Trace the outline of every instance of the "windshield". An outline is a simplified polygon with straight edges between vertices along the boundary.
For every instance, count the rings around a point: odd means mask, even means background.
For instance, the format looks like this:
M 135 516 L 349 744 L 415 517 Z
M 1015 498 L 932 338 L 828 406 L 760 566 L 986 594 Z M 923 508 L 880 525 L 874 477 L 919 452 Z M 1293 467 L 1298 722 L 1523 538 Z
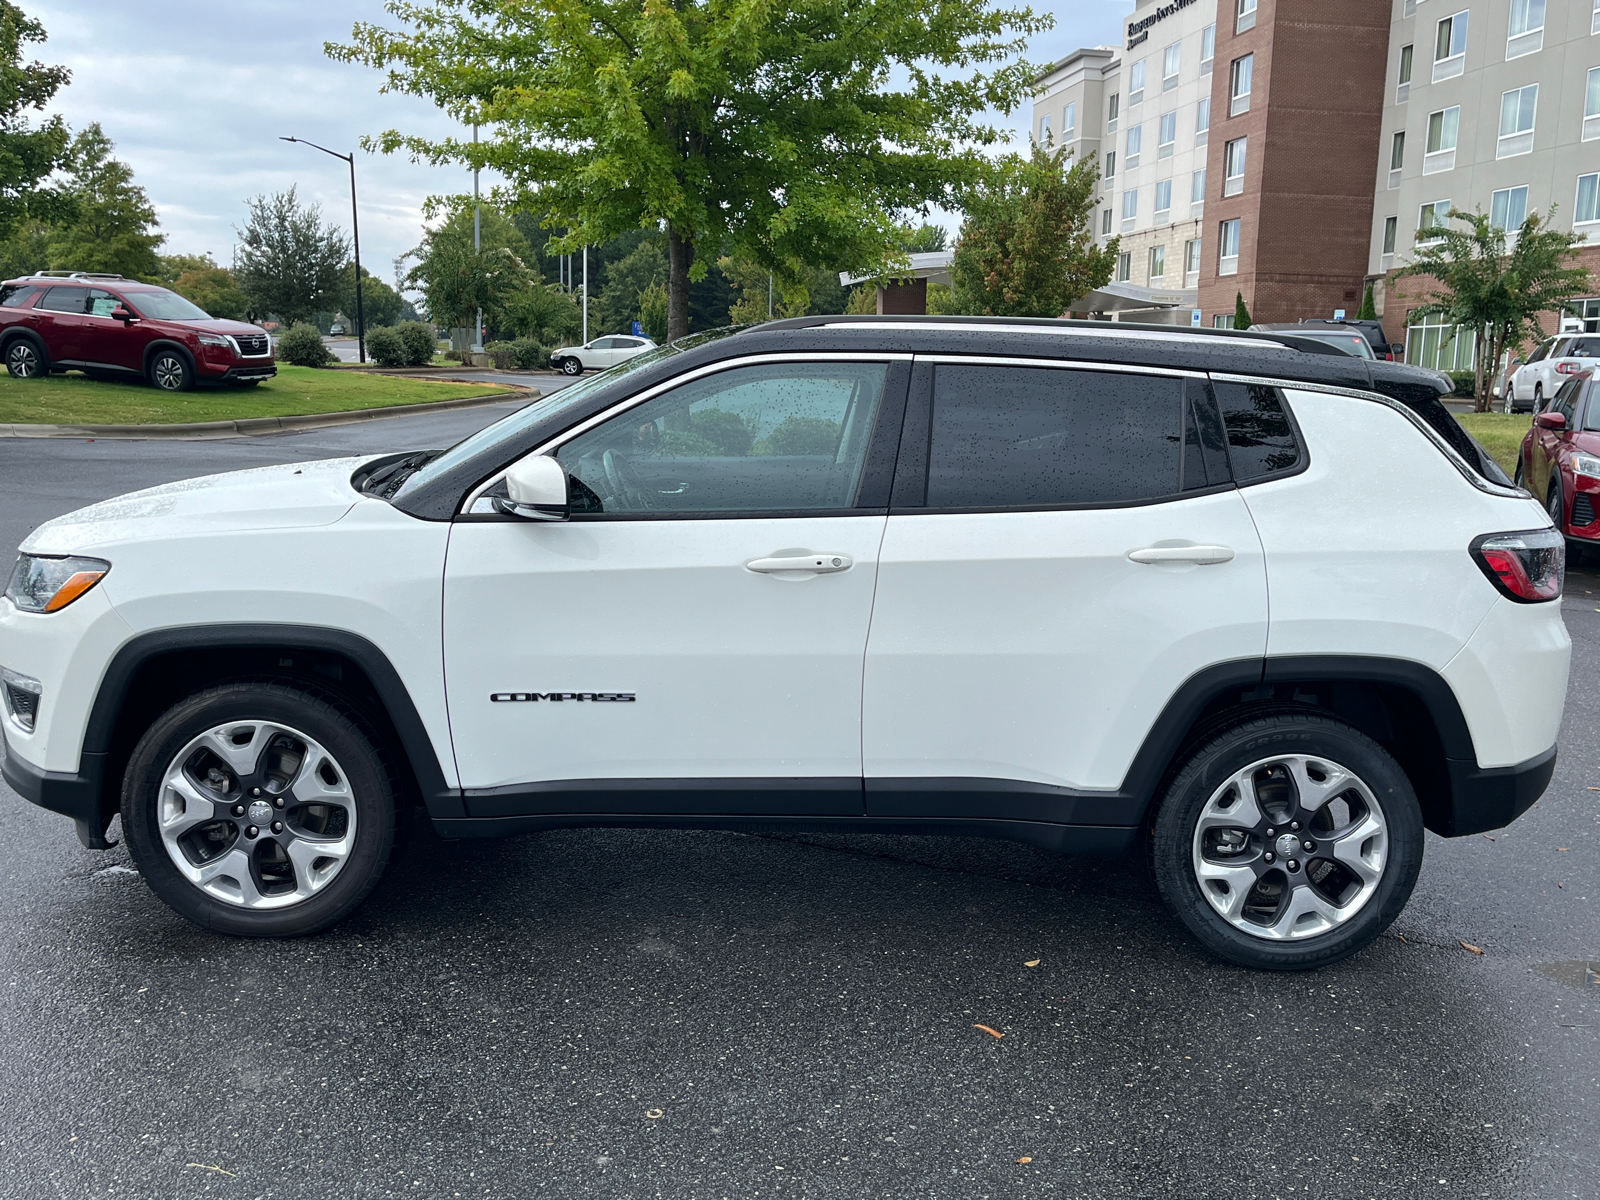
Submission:
M 126 301 L 142 316 L 150 319 L 188 321 L 212 319 L 209 314 L 178 294 L 164 289 L 156 290 L 129 292 L 125 294 Z
M 550 398 L 533 402 L 456 444 L 429 461 L 410 470 L 403 484 L 394 490 L 391 498 L 395 498 L 436 478 L 501 442 L 515 438 L 531 424 L 578 406 L 596 391 L 608 387 L 627 375 L 664 359 L 736 332 L 742 325 L 686 336 L 665 346 L 653 347 L 586 380 L 562 387 Z

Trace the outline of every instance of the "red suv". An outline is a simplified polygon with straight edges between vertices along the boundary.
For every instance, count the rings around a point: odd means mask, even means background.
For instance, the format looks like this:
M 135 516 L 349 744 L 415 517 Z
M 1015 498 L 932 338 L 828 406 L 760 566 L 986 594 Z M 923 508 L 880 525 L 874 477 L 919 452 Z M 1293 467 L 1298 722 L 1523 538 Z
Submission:
M 1558 529 L 1578 546 L 1600 544 L 1600 390 L 1594 370 L 1587 370 L 1563 382 L 1545 411 L 1537 414 L 1521 446 L 1515 476 L 1516 482 L 1545 502 Z
M 92 376 L 119 377 L 142 376 L 164 391 L 187 391 L 200 382 L 252 385 L 277 374 L 270 339 L 261 328 L 243 322 L 213 318 L 176 292 L 113 275 L 76 272 L 37 275 L 0 284 L 0 354 L 13 378 L 27 378 L 74 367 Z

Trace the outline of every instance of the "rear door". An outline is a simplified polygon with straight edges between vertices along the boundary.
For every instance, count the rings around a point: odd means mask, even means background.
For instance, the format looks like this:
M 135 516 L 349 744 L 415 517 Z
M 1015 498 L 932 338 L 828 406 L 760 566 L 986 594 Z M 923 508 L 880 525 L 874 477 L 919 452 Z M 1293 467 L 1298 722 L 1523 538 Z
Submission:
M 1222 429 L 1204 378 L 1173 372 L 920 357 L 883 548 L 865 673 L 863 739 L 868 814 L 884 816 L 1017 819 L 1105 825 L 1128 824 L 1138 813 L 1123 795 L 1139 747 L 1167 702 L 1191 675 L 1219 664 L 1243 679 L 1258 679 L 1267 636 L 1267 594 L 1262 549 L 1249 515 L 1230 478 Z
M 40 318 L 37 328 L 45 343 L 51 362 L 80 361 L 88 320 L 86 315 L 87 287 L 75 285 L 60 285 L 51 287 L 35 306 Z

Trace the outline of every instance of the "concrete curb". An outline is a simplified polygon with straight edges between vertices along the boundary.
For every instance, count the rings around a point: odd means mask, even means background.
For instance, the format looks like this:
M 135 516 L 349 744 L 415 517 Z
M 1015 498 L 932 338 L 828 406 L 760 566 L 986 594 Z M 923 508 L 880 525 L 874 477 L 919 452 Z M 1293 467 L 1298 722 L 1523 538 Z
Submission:
M 306 415 L 160 425 L 88 425 L 0 424 L 0 437 L 117 440 L 211 440 L 317 429 L 364 421 L 505 403 L 531 397 L 536 400 L 541 395 L 532 388 L 509 388 L 493 396 L 469 397 L 435 402 Z

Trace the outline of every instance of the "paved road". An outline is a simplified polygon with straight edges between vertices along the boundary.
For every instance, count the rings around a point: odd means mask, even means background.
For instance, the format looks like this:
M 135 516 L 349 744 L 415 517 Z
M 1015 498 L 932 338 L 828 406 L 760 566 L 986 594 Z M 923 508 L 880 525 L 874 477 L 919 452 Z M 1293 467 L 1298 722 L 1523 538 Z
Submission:
M 1390 936 L 1354 960 L 1313 975 L 1280 977 L 1228 969 L 1199 954 L 1167 917 L 1137 865 L 1054 858 L 1021 846 L 986 841 L 577 830 L 491 843 L 440 843 L 424 829 L 355 919 L 313 940 L 261 944 L 208 937 L 167 911 L 129 870 L 125 853 L 80 850 L 67 824 L 0 789 L 0 1194 L 9 1197 L 631 1197 L 1180 1198 L 1591 1198 L 1600 1192 L 1600 989 L 1584 964 L 1600 964 L 1600 778 L 1595 680 L 1600 664 L 1600 573 L 1573 572 L 1565 607 L 1577 650 L 1560 769 L 1544 801 L 1496 839 L 1431 840 L 1417 893 Z M 484 409 L 273 438 L 186 444 L 0 441 L 0 545 L 11 546 L 44 517 L 137 486 L 230 467 L 449 441 L 493 416 Z

